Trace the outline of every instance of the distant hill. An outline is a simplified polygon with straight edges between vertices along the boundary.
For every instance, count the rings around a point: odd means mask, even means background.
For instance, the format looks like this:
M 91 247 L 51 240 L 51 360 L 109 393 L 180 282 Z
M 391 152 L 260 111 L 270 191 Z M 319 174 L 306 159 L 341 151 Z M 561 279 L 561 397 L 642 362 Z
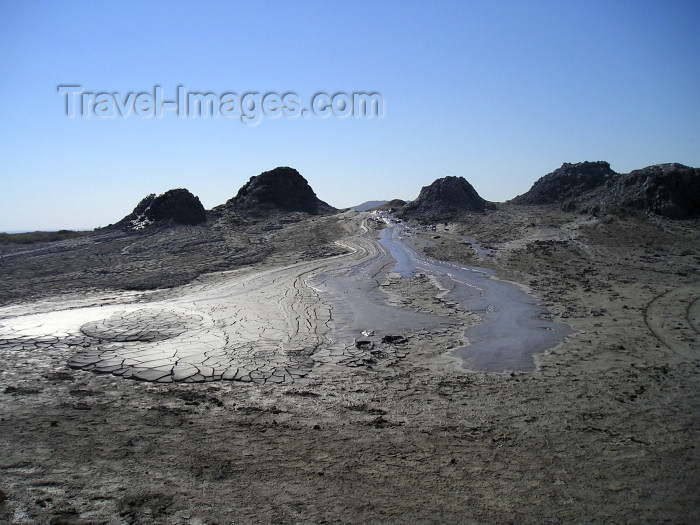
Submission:
M 172 189 L 160 195 L 151 194 L 142 199 L 131 213 L 118 222 L 115 226 L 131 230 L 141 230 L 153 224 L 163 225 L 168 224 L 195 225 L 206 221 L 206 212 L 199 199 L 186 189 Z
M 428 186 L 422 188 L 417 199 L 407 204 L 399 214 L 403 218 L 422 220 L 447 220 L 471 212 L 483 212 L 490 209 L 495 209 L 495 205 L 481 198 L 469 182 L 462 177 L 449 176 L 436 180 Z
M 400 199 L 393 199 L 381 205 L 374 208 L 374 210 L 381 211 L 401 211 L 408 202 Z
M 359 205 L 353 207 L 350 209 L 357 211 L 368 211 L 372 209 L 387 203 L 389 201 L 383 200 L 377 201 L 367 201 Z
M 595 213 L 601 210 L 615 210 L 625 212 L 643 211 L 677 219 L 688 219 L 700 217 L 700 169 L 686 166 L 677 163 L 661 164 L 650 166 L 624 174 L 615 173 L 606 161 L 566 164 L 536 181 L 528 192 L 511 200 L 512 203 L 530 205 L 558 205 L 565 210 Z
M 46 242 L 55 242 L 90 235 L 93 231 L 81 230 L 77 231 L 64 229 L 64 230 L 53 231 L 49 232 L 45 231 L 21 232 L 4 232 L 0 233 L 0 244 L 30 244 Z
M 266 216 L 272 213 L 279 213 L 300 212 L 313 215 L 334 213 L 339 211 L 318 198 L 304 177 L 299 174 L 297 170 L 287 167 L 279 167 L 270 171 L 264 172 L 257 176 L 253 176 L 238 192 L 236 196 L 225 203 L 224 207 L 245 215 L 254 216 Z

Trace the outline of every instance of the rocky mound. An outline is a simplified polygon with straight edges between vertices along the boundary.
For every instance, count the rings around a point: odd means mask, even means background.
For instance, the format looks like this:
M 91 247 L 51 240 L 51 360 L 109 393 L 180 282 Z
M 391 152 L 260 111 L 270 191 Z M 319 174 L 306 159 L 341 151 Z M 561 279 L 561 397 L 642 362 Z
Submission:
M 602 161 L 597 162 L 565 163 L 558 169 L 544 176 L 534 183 L 531 189 L 524 194 L 514 198 L 510 201 L 517 204 L 535 205 L 540 204 L 556 204 L 579 198 L 584 193 L 605 184 L 612 178 L 617 175 L 610 167 L 609 163 Z
M 338 211 L 318 198 L 304 177 L 299 174 L 295 169 L 287 167 L 279 167 L 252 177 L 238 192 L 237 195 L 228 201 L 225 206 L 241 213 L 252 215 L 268 215 L 275 212 L 302 212 L 314 215 L 333 213 Z
M 624 212 L 644 211 L 676 219 L 687 219 L 700 217 L 700 169 L 689 167 L 676 163 L 654 165 L 625 174 L 619 174 L 613 171 L 607 162 L 564 163 L 560 168 L 538 180 L 528 192 L 511 200 L 514 204 L 537 205 L 559 204 L 562 209 L 570 211 L 577 210 L 589 213 L 596 213 L 602 210 Z
M 481 198 L 469 182 L 462 177 L 449 176 L 438 179 L 428 186 L 422 188 L 417 199 L 407 204 L 400 213 L 401 217 L 428 220 L 445 220 L 469 212 L 483 212 L 488 209 L 494 209 L 495 205 Z
M 593 201 L 599 200 L 602 206 L 606 208 L 617 208 L 625 210 L 641 210 L 676 219 L 688 219 L 700 217 L 700 169 L 686 166 L 676 163 L 649 166 L 620 176 L 601 193 L 593 196 Z
M 155 223 L 165 223 L 189 225 L 194 225 L 206 221 L 206 212 L 199 199 L 186 189 L 172 189 L 160 195 L 151 194 L 140 201 L 131 214 L 122 219 L 117 225 L 133 230 L 139 230 Z

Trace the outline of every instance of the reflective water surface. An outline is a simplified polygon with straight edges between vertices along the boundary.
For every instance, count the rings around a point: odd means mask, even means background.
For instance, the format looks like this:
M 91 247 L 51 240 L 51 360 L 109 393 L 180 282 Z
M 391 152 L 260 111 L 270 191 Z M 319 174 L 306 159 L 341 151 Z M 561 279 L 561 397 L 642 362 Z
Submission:
M 553 347 L 563 341 L 572 331 L 569 325 L 550 321 L 544 318 L 546 310 L 538 304 L 537 300 L 515 284 L 498 279 L 493 271 L 435 260 L 418 254 L 404 240 L 406 229 L 402 224 L 393 224 L 382 231 L 380 242 L 397 262 L 394 271 L 403 277 L 409 277 L 418 272 L 433 276 L 445 290 L 443 297 L 447 300 L 460 303 L 465 309 L 478 313 L 482 320 L 480 324 L 467 328 L 464 334 L 470 343 L 455 350 L 454 354 L 464 360 L 464 367 L 471 370 L 498 372 L 508 370 L 532 371 L 536 366 L 533 355 Z

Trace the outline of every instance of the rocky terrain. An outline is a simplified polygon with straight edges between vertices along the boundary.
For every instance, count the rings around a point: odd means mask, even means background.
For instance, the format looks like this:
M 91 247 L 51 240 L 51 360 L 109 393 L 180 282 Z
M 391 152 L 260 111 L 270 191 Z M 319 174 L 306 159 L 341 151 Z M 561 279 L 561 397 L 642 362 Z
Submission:
M 608 163 L 600 162 L 565 163 L 560 168 L 538 180 L 528 192 L 511 200 L 514 204 L 539 205 L 560 205 L 562 209 L 569 211 L 577 210 L 586 213 L 596 213 L 600 211 L 643 212 L 678 219 L 686 219 L 700 217 L 700 168 L 691 168 L 675 163 L 654 165 L 625 174 L 619 174 L 613 171 Z
M 524 194 L 516 197 L 510 201 L 516 204 L 538 205 L 555 204 L 562 204 L 581 199 L 583 194 L 602 186 L 617 175 L 610 167 L 609 163 L 602 161 L 597 162 L 565 163 L 556 170 L 544 176 L 534 183 L 531 189 Z
M 565 342 L 538 355 L 534 372 L 469 373 L 450 351 L 463 343 L 462 328 L 478 325 L 487 311 L 468 311 L 446 294 L 445 281 L 425 272 L 401 279 L 377 242 L 387 223 L 371 213 L 331 213 L 290 171 L 291 191 L 307 201 L 260 196 L 275 190 L 274 176 L 251 180 L 247 190 L 193 225 L 157 220 L 140 229 L 105 228 L 81 237 L 22 245 L 1 239 L 0 330 L 15 336 L 0 338 L 0 521 L 11 523 L 98 524 L 329 523 L 694 523 L 700 520 L 700 391 L 700 224 L 693 195 L 698 170 L 666 164 L 618 176 L 602 163 L 567 165 L 526 194 L 528 199 L 490 206 L 460 180 L 437 181 L 413 210 L 405 240 L 424 255 L 465 267 L 487 268 L 524 289 L 546 308 L 549 319 L 572 327 Z M 115 348 L 138 351 L 180 339 L 182 351 L 204 345 L 213 333 L 240 339 L 259 332 L 259 342 L 238 347 L 247 376 L 195 383 L 134 381 L 113 374 L 108 365 Z M 451 322 L 429 329 L 386 334 L 367 325 L 354 343 L 339 347 L 332 319 L 350 319 L 354 314 L 341 299 L 356 292 L 386 313 L 398 308 L 416 319 L 439 316 Z M 82 370 L 75 356 L 90 356 L 94 348 L 106 362 L 103 374 Z M 372 312 L 371 305 L 357 310 L 364 323 L 380 325 L 391 316 Z M 88 309 L 103 309 L 104 315 L 83 324 L 79 316 Z M 443 188 L 461 188 L 458 199 L 442 203 Z M 296 343 L 306 340 L 308 352 L 298 354 Z M 212 355 L 212 370 L 221 365 L 221 355 Z M 63 311 L 61 323 L 49 315 Z M 270 362 L 269 370 L 250 366 Z

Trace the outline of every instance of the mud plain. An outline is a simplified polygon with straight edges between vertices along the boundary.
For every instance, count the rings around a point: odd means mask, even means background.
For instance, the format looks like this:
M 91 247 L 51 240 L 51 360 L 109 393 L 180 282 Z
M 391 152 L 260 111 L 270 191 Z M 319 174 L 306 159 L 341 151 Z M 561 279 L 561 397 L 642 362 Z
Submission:
M 414 245 L 432 258 L 493 269 L 500 277 L 524 286 L 545 305 L 553 320 L 570 324 L 574 332 L 564 343 L 540 355 L 533 372 L 475 373 L 464 370 L 449 351 L 461 344 L 461 329 L 479 322 L 478 315 L 437 297 L 441 291 L 427 275 L 402 280 L 385 267 L 377 272 L 377 289 L 389 304 L 422 315 L 439 314 L 455 322 L 423 331 L 404 330 L 407 344 L 384 344 L 376 333 L 374 351 L 358 348 L 357 356 L 327 343 L 321 332 L 296 346 L 307 349 L 295 367 L 283 362 L 279 368 L 300 370 L 279 381 L 235 381 L 160 384 L 70 368 L 66 365 L 86 351 L 85 328 L 60 340 L 38 338 L 25 345 L 5 342 L 0 349 L 0 491 L 2 519 L 14 523 L 510 523 L 652 522 L 691 523 L 700 520 L 700 435 L 699 223 L 612 215 L 593 217 L 543 208 L 503 206 L 497 211 L 414 233 Z M 298 290 L 298 275 L 324 264 L 330 271 L 346 252 L 362 248 L 347 241 L 367 216 L 347 214 L 274 226 L 257 225 L 246 230 L 193 230 L 190 236 L 164 231 L 153 237 L 99 236 L 28 247 L 2 247 L 2 318 L 56 310 L 58 305 L 107 307 L 117 312 L 142 312 L 158 302 L 173 301 L 171 322 L 138 314 L 132 323 L 173 327 L 202 324 L 175 304 L 185 289 L 206 291 L 232 275 L 280 271 L 281 289 Z M 299 320 L 330 316 L 322 303 L 288 299 Z M 260 293 L 260 312 L 286 298 Z M 151 342 L 180 336 L 162 329 L 151 331 Z M 116 343 L 140 346 L 124 332 Z M 94 323 L 92 336 L 104 334 L 105 324 Z M 470 237 L 490 251 L 477 253 Z M 271 333 L 271 342 L 291 335 Z

